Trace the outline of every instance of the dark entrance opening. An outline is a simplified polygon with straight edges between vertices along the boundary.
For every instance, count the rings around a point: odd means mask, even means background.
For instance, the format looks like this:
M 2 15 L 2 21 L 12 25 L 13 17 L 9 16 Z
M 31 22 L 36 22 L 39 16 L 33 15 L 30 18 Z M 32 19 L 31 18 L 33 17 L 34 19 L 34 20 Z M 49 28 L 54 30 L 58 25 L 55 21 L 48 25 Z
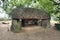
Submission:
M 23 27 L 28 26 L 34 26 L 38 25 L 37 21 L 39 20 L 37 19 L 22 19 L 22 25 Z

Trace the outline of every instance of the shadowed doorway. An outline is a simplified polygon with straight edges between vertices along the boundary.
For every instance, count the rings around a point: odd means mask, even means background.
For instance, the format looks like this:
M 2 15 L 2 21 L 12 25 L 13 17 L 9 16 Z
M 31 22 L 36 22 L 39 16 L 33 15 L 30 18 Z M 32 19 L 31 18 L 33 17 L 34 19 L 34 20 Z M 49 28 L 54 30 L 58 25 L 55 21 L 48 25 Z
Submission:
M 37 23 L 38 19 L 22 19 L 22 25 L 23 27 L 28 26 L 37 26 L 39 24 Z

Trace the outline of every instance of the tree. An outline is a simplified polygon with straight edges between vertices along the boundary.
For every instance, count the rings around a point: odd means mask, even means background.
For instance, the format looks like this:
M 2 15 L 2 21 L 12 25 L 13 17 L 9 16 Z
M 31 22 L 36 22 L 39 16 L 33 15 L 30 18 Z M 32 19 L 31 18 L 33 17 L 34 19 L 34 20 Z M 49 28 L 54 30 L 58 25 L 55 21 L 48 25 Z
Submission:
M 60 0 L 56 1 L 53 1 L 55 6 L 56 4 L 57 6 L 57 7 L 54 14 L 55 16 L 55 20 L 59 22 L 60 24 L 60 1 L 59 3 Z
M 54 9 L 54 8 L 58 7 L 53 5 L 53 4 L 54 3 L 48 0 L 1 0 L 3 3 L 3 7 L 2 8 L 8 13 L 12 11 L 10 10 L 12 10 L 16 7 L 21 7 L 19 6 L 27 7 L 31 7 L 35 8 L 42 9 L 48 12 L 49 13 L 51 13 Z

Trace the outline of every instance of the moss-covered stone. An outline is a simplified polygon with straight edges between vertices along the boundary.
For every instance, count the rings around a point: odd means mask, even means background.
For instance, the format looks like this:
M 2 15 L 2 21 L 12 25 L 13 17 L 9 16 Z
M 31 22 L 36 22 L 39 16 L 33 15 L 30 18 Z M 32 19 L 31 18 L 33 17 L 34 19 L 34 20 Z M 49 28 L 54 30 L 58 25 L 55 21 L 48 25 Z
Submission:
M 16 32 L 20 32 L 21 30 L 21 22 L 16 20 L 13 20 L 12 22 L 11 31 Z

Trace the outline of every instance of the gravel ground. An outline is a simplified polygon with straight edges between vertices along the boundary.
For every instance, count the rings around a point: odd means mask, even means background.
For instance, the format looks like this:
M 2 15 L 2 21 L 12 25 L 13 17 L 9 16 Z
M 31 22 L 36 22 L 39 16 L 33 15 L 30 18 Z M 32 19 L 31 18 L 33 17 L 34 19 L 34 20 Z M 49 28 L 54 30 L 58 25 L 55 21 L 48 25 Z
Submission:
M 26 27 L 26 28 L 23 28 L 24 30 L 21 31 L 20 33 L 13 33 L 14 32 L 8 31 L 9 28 L 10 26 L 9 24 L 2 24 L 0 23 L 0 40 L 60 40 L 60 31 L 54 30 L 53 28 L 47 28 L 47 29 L 45 29 L 41 27 L 37 27 L 36 25 L 35 27 Z M 25 31 L 24 31 L 25 30 Z

